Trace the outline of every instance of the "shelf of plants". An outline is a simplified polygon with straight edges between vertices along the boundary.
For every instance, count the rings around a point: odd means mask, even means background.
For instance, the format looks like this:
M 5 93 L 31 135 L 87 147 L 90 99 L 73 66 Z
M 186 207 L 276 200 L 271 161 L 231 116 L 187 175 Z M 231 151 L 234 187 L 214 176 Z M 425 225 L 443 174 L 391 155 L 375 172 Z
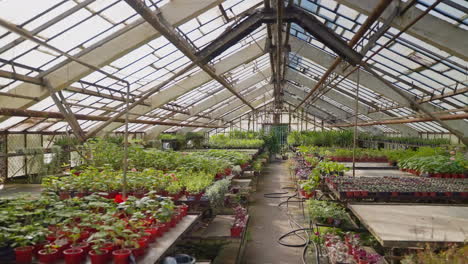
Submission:
M 349 130 L 342 131 L 294 131 L 288 134 L 287 143 L 292 146 L 312 146 L 335 147 L 349 148 L 353 146 L 353 131 Z M 359 133 L 358 140 L 366 142 L 386 143 L 395 144 L 402 146 L 431 146 L 431 147 L 448 145 L 451 143 L 449 139 L 424 139 L 416 137 L 400 137 L 378 136 L 365 133 Z
M 0 200 L 0 260 L 15 261 L 14 251 L 16 255 L 16 263 L 30 263 L 33 257 L 44 263 L 50 263 L 65 256 L 67 263 L 78 263 L 89 255 L 92 263 L 105 263 L 113 257 L 116 263 L 127 263 L 131 254 L 145 263 L 145 258 L 153 258 L 156 251 L 145 255 L 147 245 L 173 227 L 187 215 L 188 206 L 184 204 L 176 206 L 175 202 L 183 195 L 190 201 L 199 201 L 206 191 L 209 195 L 207 199 L 216 198 L 213 194 L 224 193 L 229 189 L 230 181 L 221 179 L 228 175 L 240 173 L 249 166 L 256 151 L 243 152 L 226 150 L 209 150 L 186 153 L 181 152 L 146 149 L 139 143 L 132 143 L 128 149 L 129 170 L 126 176 L 126 189 L 127 197 L 123 198 L 123 176 L 122 165 L 123 149 L 119 142 L 97 138 L 85 143 L 82 147 L 91 159 L 85 161 L 86 165 L 81 165 L 73 169 L 68 177 L 48 177 L 43 180 L 44 191 L 39 199 L 26 198 L 4 199 Z M 158 239 L 159 245 L 170 242 L 164 237 Z M 190 221 L 184 221 L 184 226 L 194 221 L 190 215 Z M 239 220 L 234 228 L 238 230 L 242 221 Z
M 348 132 L 331 132 L 329 133 L 313 133 L 311 137 L 307 132 L 291 136 L 303 142 L 321 142 L 320 146 L 314 145 L 297 146 L 295 156 L 288 160 L 288 166 L 290 173 L 295 175 L 298 180 L 298 190 L 302 198 L 308 199 L 306 202 L 314 233 L 310 236 L 312 240 L 325 249 L 328 259 L 332 263 L 386 263 L 383 257 L 384 250 L 381 245 L 372 234 L 366 231 L 350 232 L 345 233 L 353 223 L 344 207 L 340 202 L 377 200 L 401 202 L 420 202 L 467 203 L 468 197 L 467 161 L 460 151 L 454 148 L 426 147 L 420 147 L 416 150 L 404 149 L 375 149 L 355 148 L 356 162 L 383 162 L 388 161 L 392 166 L 397 165 L 403 170 L 412 172 L 421 176 L 389 177 L 385 176 L 373 177 L 348 177 L 342 175 L 348 170 L 341 161 L 350 161 L 353 155 L 353 151 L 347 143 Z M 330 191 L 341 201 L 327 201 L 327 196 L 322 194 L 319 190 Z M 343 140 L 338 139 L 339 134 L 344 136 Z M 372 249 L 377 249 L 379 253 Z
M 403 199 L 414 200 L 419 198 L 443 200 L 468 200 L 468 179 L 445 179 L 414 177 L 353 177 L 331 176 L 325 178 L 328 187 L 337 194 L 340 199 L 356 199 L 379 198 Z
M 150 191 L 155 191 L 164 196 L 169 196 L 176 200 L 185 194 L 191 199 L 199 200 L 208 186 L 216 180 L 221 179 L 235 171 L 240 171 L 248 166 L 251 158 L 248 154 L 233 151 L 219 150 L 211 150 L 204 152 L 183 153 L 170 151 L 146 150 L 135 148 L 129 154 L 131 172 L 127 172 L 127 194 L 142 197 Z M 122 170 L 103 163 L 101 167 L 89 166 L 73 170 L 73 177 L 50 177 L 44 180 L 44 186 L 47 190 L 58 193 L 62 199 L 76 196 L 81 197 L 98 192 L 105 192 L 111 200 L 122 191 Z M 100 155 L 96 151 L 94 154 Z
M 340 234 L 340 235 L 332 233 L 325 234 L 323 237 L 323 244 L 325 249 L 327 253 L 328 258 L 331 263 L 348 263 L 371 264 L 380 264 L 387 263 L 381 255 L 377 253 L 372 248 L 362 245 L 364 244 L 359 234 L 349 232 L 345 234 Z
M 92 263 L 107 263 L 109 259 L 114 259 L 114 263 L 128 263 L 128 257 L 131 253 L 138 258 L 143 257 L 148 249 L 148 245 L 160 239 L 165 239 L 165 233 L 176 226 L 187 214 L 187 206 L 175 206 L 171 200 L 152 193 L 141 199 L 131 196 L 123 201 L 117 201 L 106 198 L 98 194 L 93 194 L 85 197 L 62 200 L 54 193 L 44 192 L 39 199 L 26 198 L 4 199 L 0 200 L 1 252 L 2 263 L 12 262 L 16 259 L 16 263 L 30 263 L 35 258 L 42 263 L 52 263 L 63 258 L 68 263 L 79 263 L 88 257 Z M 14 247 L 15 258 L 12 253 Z
M 381 264 L 386 263 L 383 257 L 372 248 L 378 246 L 376 241 L 370 233 L 362 232 L 358 233 L 349 231 L 345 233 L 345 230 L 357 230 L 359 229 L 341 204 L 332 201 L 308 199 L 306 205 L 309 217 L 314 227 L 314 231 L 310 238 L 327 252 L 326 255 L 330 263 L 358 263 Z

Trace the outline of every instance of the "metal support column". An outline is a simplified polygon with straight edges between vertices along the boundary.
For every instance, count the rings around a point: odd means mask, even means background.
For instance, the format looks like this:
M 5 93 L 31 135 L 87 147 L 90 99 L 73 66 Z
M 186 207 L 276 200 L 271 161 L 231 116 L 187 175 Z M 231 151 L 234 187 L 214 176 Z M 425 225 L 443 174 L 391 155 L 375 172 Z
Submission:
M 6 180 L 8 176 L 8 159 L 7 154 L 8 150 L 7 149 L 7 144 L 8 134 L 6 133 L 0 133 L 0 184 L 4 183 Z

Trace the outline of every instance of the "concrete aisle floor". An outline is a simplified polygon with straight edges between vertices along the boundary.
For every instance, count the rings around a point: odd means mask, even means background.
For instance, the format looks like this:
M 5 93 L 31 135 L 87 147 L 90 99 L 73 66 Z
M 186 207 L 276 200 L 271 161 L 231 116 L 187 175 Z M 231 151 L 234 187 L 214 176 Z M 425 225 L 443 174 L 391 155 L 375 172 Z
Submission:
M 282 192 L 281 187 L 291 186 L 291 183 L 285 161 L 272 161 L 266 168 L 259 178 L 257 186 L 257 191 L 254 195 L 256 201 L 250 205 L 249 209 L 250 219 L 248 232 L 249 231 L 249 239 L 242 263 L 247 264 L 285 264 L 302 263 L 301 258 L 302 248 L 285 247 L 277 243 L 277 239 L 282 235 L 292 230 L 288 221 L 288 217 L 285 213 L 285 210 L 277 207 L 280 199 L 265 198 L 263 194 L 274 192 Z M 285 242 L 298 244 L 304 242 L 298 238 L 292 237 L 283 241 Z

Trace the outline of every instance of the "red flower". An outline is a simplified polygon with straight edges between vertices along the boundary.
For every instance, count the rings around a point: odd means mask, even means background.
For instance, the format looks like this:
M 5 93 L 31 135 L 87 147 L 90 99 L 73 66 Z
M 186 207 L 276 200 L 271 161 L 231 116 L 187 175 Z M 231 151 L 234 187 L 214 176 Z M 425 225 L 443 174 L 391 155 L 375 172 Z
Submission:
M 125 200 L 121 194 L 117 194 L 114 199 L 114 202 L 119 203 L 121 203 L 127 200 L 129 198 L 127 197 L 126 196 Z

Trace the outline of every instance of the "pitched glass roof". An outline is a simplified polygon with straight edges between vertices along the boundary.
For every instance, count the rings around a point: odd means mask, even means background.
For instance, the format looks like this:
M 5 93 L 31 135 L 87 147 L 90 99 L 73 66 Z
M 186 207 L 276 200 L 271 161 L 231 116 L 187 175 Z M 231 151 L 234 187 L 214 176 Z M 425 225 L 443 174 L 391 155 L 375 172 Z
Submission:
M 175 75 L 190 63 L 190 59 L 166 38 L 151 28 L 135 10 L 121 0 L 45 0 L 41 1 L 3 0 L 0 4 L 0 18 L 23 28 L 39 39 L 71 55 L 81 58 L 107 72 L 130 83 L 131 99 L 136 100 L 147 92 Z M 411 31 L 403 33 L 384 49 L 380 48 L 401 31 L 392 26 L 373 43 L 370 37 L 385 25 L 383 20 L 375 23 L 356 47 L 356 51 L 369 50 L 363 55 L 373 69 L 394 85 L 419 100 L 464 89 L 468 85 L 467 61 L 450 52 L 450 41 L 468 42 L 468 6 L 464 0 L 443 1 L 427 15 L 464 33 L 447 42 L 448 48 L 437 47 Z M 65 84 L 62 92 L 72 111 L 76 114 L 110 117 L 125 109 L 125 85 L 99 72 L 81 69 L 59 54 L 0 27 L 0 70 L 16 73 L 32 77 L 61 78 Z M 225 87 L 210 78 L 197 66 L 170 82 L 132 111 L 132 118 L 195 124 L 217 124 L 221 118 L 244 112 L 240 100 L 230 93 L 224 100 L 217 99 L 228 93 Z M 270 58 L 265 42 L 267 35 L 267 25 L 263 25 L 207 63 L 249 102 L 262 105 L 272 101 Z M 241 21 L 254 9 L 263 7 L 263 0 L 248 0 L 204 1 L 204 5 L 192 5 L 190 12 L 177 12 L 178 1 L 160 0 L 144 0 L 148 7 L 159 12 L 169 21 L 177 21 L 174 28 L 197 52 Z M 351 6 L 347 1 L 294 0 L 295 4 L 312 14 L 346 41 L 351 40 L 368 16 Z M 41 111 L 60 112 L 52 99 L 41 91 L 27 92 L 30 84 L 17 80 L 0 77 L 0 103 L 19 99 L 18 108 Z M 317 82 L 329 67 L 296 50 L 291 50 L 288 57 L 288 71 L 293 78 L 286 80 L 285 90 L 294 87 L 309 93 L 312 85 L 297 82 L 294 78 L 300 75 Z M 418 113 L 407 107 L 397 108 L 401 103 L 372 86 L 360 83 L 359 102 L 373 110 L 383 109 L 388 118 L 404 117 Z M 49 118 L 0 117 L 0 130 L 25 131 L 63 131 L 71 129 L 65 121 Z M 337 55 L 294 22 L 289 31 L 290 37 L 305 47 L 313 47 L 333 59 Z M 438 111 L 467 108 L 468 97 L 466 93 L 430 101 L 431 106 Z M 321 94 L 315 94 L 307 104 L 317 108 L 316 100 L 320 100 L 354 116 L 354 106 L 342 104 L 342 100 L 326 94 L 327 89 L 321 89 Z M 343 76 L 335 74 L 331 85 L 337 84 L 334 91 L 344 98 L 354 100 L 357 84 L 351 78 L 340 81 Z M 437 122 L 404 124 L 419 132 L 447 132 Z M 78 120 L 83 130 L 91 130 L 103 122 L 100 121 Z M 412 8 L 425 11 L 435 0 L 419 0 Z M 130 124 L 130 131 L 150 131 L 154 126 L 143 124 Z M 395 132 L 395 127 L 377 126 L 384 132 Z M 358 113 L 361 120 L 373 120 L 367 113 Z M 38 97 L 29 99 L 9 97 L 7 93 L 28 97 Z M 122 131 L 123 125 L 114 125 L 112 129 Z M 237 64 L 225 65 L 235 60 Z M 101 47 L 113 47 L 107 51 Z M 180 128 L 171 126 L 170 131 Z

